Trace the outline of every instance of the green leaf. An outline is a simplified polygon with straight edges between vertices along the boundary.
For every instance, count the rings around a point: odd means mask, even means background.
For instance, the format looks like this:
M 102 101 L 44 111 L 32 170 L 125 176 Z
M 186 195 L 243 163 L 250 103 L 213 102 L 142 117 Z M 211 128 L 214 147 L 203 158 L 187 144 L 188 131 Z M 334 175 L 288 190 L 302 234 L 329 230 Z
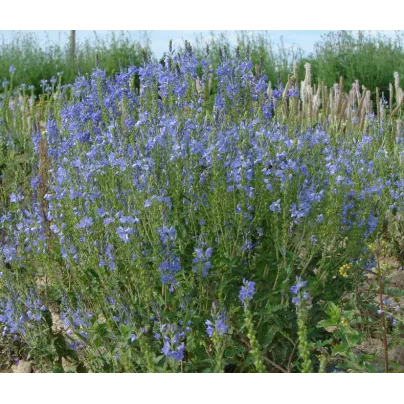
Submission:
M 316 327 L 321 328 L 323 328 L 331 326 L 338 326 L 338 322 L 337 322 L 330 320 L 323 320 L 319 322 L 318 323 Z
M 333 355 L 336 355 L 348 352 L 350 349 L 348 344 L 346 344 L 342 343 L 334 347 L 332 351 Z

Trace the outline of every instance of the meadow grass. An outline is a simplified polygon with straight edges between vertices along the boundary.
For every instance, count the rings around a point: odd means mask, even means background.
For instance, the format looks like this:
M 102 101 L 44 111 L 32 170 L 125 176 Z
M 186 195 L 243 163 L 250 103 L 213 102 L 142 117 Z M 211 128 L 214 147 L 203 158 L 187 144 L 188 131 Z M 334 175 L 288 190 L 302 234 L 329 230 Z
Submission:
M 238 31 L 235 45 L 223 34 L 217 34 L 213 31 L 210 35 L 196 37 L 192 44 L 194 55 L 199 61 L 206 57 L 206 51 L 208 47 L 213 70 L 219 65 L 221 53 L 234 58 L 238 54 L 249 53 L 251 60 L 273 85 L 277 85 L 280 79 L 284 84 L 293 70 L 293 64 L 297 64 L 297 76 L 301 78 L 305 75 L 305 63 L 311 63 L 313 84 L 331 86 L 342 76 L 345 81 L 345 92 L 356 79 L 372 91 L 373 101 L 376 96 L 376 87 L 388 97 L 390 83 L 395 84 L 391 73 L 397 71 L 402 77 L 404 70 L 403 32 L 397 31 L 393 39 L 380 32 L 373 34 L 365 32 L 335 31 L 323 36 L 315 45 L 312 53 L 305 53 L 298 45 L 286 46 L 281 38 L 276 44 L 270 31 Z M 89 74 L 97 61 L 107 74 L 112 75 L 123 67 L 135 64 L 138 67 L 145 59 L 161 57 L 152 53 L 150 47 L 151 42 L 146 33 L 144 40 L 134 39 L 128 32 L 121 32 L 118 36 L 112 32 L 108 35 L 76 43 L 76 61 L 70 61 L 68 47 L 47 41 L 43 46 L 34 34 L 23 31 L 15 34 L 11 42 L 6 43 L 4 39 L 0 45 L 0 79 L 8 77 L 8 70 L 11 65 L 16 66 L 17 70 L 14 78 L 16 87 L 23 83 L 29 86 L 34 85 L 36 96 L 42 92 L 41 80 L 49 80 L 59 72 L 63 72 L 62 84 L 72 84 L 80 69 L 80 74 Z M 213 82 L 212 92 L 216 95 L 216 82 Z

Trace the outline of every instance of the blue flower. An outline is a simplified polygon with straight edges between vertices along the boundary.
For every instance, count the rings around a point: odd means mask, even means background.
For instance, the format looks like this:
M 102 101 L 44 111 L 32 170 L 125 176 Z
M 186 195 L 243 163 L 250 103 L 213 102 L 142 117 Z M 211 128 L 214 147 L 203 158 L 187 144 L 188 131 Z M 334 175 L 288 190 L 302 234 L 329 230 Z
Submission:
M 214 329 L 212 327 L 213 324 L 212 323 L 210 320 L 206 320 L 205 322 L 206 326 L 206 331 L 209 337 L 212 338 L 214 331 Z
M 246 304 L 247 302 L 251 300 L 255 292 L 255 282 L 250 281 L 243 279 L 244 285 L 240 289 L 239 295 L 239 299 L 242 303 Z
M 280 199 L 277 201 L 272 203 L 269 208 L 272 212 L 281 212 Z
M 299 294 L 300 289 L 305 287 L 307 285 L 307 281 L 303 281 L 301 277 L 297 276 L 296 279 L 296 284 L 291 287 L 290 290 L 293 293 L 297 295 L 298 294 Z
M 90 217 L 85 217 L 77 224 L 76 228 L 79 229 L 84 229 L 89 227 L 92 226 L 93 222 L 93 219 Z
M 167 356 L 172 359 L 179 361 L 183 359 L 184 355 L 185 348 L 184 344 L 182 344 L 176 349 L 178 350 L 169 352 Z
M 129 240 L 130 242 L 129 235 L 133 233 L 133 229 L 129 228 L 124 228 L 120 226 L 119 226 L 116 231 L 117 235 L 121 238 L 121 240 L 128 244 Z
M 215 324 L 215 327 L 219 335 L 223 336 L 227 332 L 228 326 L 225 324 L 223 319 L 218 319 Z
M 292 303 L 297 306 L 300 302 L 300 298 L 296 296 L 292 298 Z

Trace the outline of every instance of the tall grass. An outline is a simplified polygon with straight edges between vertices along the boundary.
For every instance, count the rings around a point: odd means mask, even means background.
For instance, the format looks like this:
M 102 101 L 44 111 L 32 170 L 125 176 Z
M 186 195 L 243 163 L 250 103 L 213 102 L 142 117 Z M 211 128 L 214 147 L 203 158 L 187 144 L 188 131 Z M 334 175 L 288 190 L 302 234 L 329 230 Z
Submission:
M 233 57 L 238 53 L 244 54 L 248 52 L 255 67 L 255 74 L 265 74 L 268 80 L 275 84 L 280 80 L 285 84 L 296 63 L 298 77 L 304 77 L 305 71 L 304 65 L 308 62 L 312 65 L 312 75 L 313 83 L 331 87 L 342 75 L 344 79 L 345 91 L 349 89 L 350 83 L 358 80 L 372 91 L 372 99 L 376 98 L 375 87 L 388 98 L 389 85 L 392 81 L 391 71 L 404 75 L 403 33 L 398 31 L 393 39 L 380 32 L 376 33 L 347 31 L 331 32 L 320 39 L 315 45 L 312 53 L 306 55 L 298 45 L 285 46 L 281 38 L 277 43 L 269 31 L 238 31 L 235 45 L 225 34 L 212 33 L 203 37 L 198 35 L 191 43 L 195 57 L 200 60 L 206 56 L 207 47 L 214 72 L 224 54 Z M 79 70 L 84 74 L 90 73 L 97 60 L 102 68 L 110 75 L 120 70 L 120 65 L 125 66 L 132 64 L 139 66 L 143 62 L 145 50 L 148 55 L 146 58 L 154 56 L 149 48 L 151 43 L 146 34 L 142 42 L 138 39 L 133 39 L 130 33 L 123 32 L 116 36 L 112 31 L 108 36 L 98 37 L 78 43 L 76 51 L 76 62 L 72 63 L 68 56 L 67 47 L 48 41 L 43 46 L 34 34 L 23 32 L 16 34 L 10 43 L 3 42 L 0 47 L 0 78 L 7 77 L 10 64 L 18 68 L 14 78 L 16 84 L 35 85 L 37 95 L 41 92 L 41 80 L 48 80 L 63 70 L 63 84 L 72 83 Z M 216 94 L 216 82 L 213 82 L 212 92 Z
M 338 81 L 340 76 L 344 77 L 347 91 L 350 83 L 358 80 L 375 94 L 376 87 L 388 97 L 389 84 L 392 80 L 391 72 L 398 71 L 402 76 L 404 72 L 404 32 L 397 32 L 393 38 L 388 37 L 381 32 L 373 33 L 360 32 L 354 33 L 349 31 L 329 32 L 316 43 L 313 54 L 308 57 L 312 65 L 314 79 L 322 81 L 329 86 Z
M 16 67 L 14 82 L 17 86 L 23 83 L 29 86 L 33 85 L 37 94 L 42 92 L 41 81 L 57 77 L 57 72 L 63 72 L 62 79 L 62 84 L 72 84 L 79 71 L 83 74 L 89 74 L 98 62 L 108 74 L 112 75 L 120 70 L 120 66 L 139 65 L 142 60 L 142 54 L 146 51 L 150 54 L 149 43 L 146 35 L 144 40 L 133 39 L 131 35 L 123 32 L 118 35 L 112 32 L 106 36 L 95 36 L 93 40 L 89 39 L 77 42 L 74 62 L 69 56 L 68 45 L 63 46 L 58 43 L 49 40 L 42 44 L 34 33 L 21 31 L 14 34 L 11 41 L 6 42 L 0 38 L 0 79 L 8 77 L 11 64 Z

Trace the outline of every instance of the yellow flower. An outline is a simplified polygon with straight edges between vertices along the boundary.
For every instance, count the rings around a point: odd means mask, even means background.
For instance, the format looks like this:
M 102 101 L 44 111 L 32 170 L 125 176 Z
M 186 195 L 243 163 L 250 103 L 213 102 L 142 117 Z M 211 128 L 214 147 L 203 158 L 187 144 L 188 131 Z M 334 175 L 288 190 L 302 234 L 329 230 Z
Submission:
M 340 275 L 345 278 L 349 277 L 348 276 L 346 272 L 343 268 L 340 268 L 339 271 Z
M 339 269 L 339 273 L 342 277 L 347 278 L 348 276 L 347 270 L 351 269 L 352 267 L 352 263 L 342 265 Z

